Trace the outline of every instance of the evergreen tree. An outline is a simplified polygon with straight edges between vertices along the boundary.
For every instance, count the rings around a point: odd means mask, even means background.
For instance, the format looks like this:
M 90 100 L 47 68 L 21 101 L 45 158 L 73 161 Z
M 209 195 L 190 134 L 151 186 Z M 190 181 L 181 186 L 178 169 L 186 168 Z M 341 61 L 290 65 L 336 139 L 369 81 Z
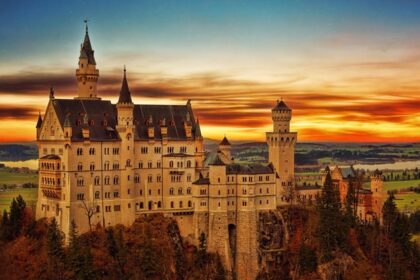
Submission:
M 317 236 L 319 241 L 321 257 L 322 261 L 329 261 L 332 257 L 332 252 L 341 246 L 347 244 L 347 238 L 348 230 L 341 212 L 341 206 L 338 189 L 333 186 L 331 175 L 328 169 L 326 176 L 325 182 L 320 196 L 317 201 L 317 210 L 319 214 L 319 222 L 317 230 Z
M 125 243 L 123 239 L 122 230 L 117 231 L 117 234 L 115 234 L 113 229 L 111 228 L 107 230 L 107 248 L 108 252 L 113 258 L 116 262 L 118 266 L 118 270 L 119 274 L 123 277 L 125 273 L 124 267 L 127 261 L 127 249 Z
M 69 244 L 67 258 L 67 266 L 73 271 L 75 279 L 94 279 L 95 274 L 94 274 L 92 262 L 92 257 L 89 246 L 82 246 L 80 239 L 77 232 L 77 227 L 74 221 L 72 219 L 69 235 Z
M 9 216 L 7 211 L 5 210 L 4 209 L 1 221 L 0 230 L 0 240 L 4 240 L 5 241 L 11 239 L 11 232 Z
M 349 187 L 346 195 L 345 206 L 345 214 L 346 220 L 348 224 L 349 225 L 353 227 L 355 225 L 356 219 L 355 213 L 356 207 L 356 197 L 355 192 L 354 183 L 353 179 L 349 179 Z
M 51 222 L 48 226 L 47 235 L 47 253 L 49 265 L 50 273 L 50 277 L 54 277 L 60 279 L 62 278 L 62 272 L 64 255 L 64 251 L 63 246 L 64 238 L 62 234 L 54 217 Z
M 152 279 L 156 278 L 159 274 L 158 273 L 159 269 L 158 265 L 158 261 L 155 250 L 154 250 L 150 236 L 150 232 L 149 232 L 148 228 L 146 228 L 145 239 L 142 252 L 142 261 L 141 266 L 143 274 L 146 279 Z
M 23 219 L 24 211 L 26 207 L 26 203 L 20 194 L 16 199 L 13 199 L 10 208 L 10 218 L 9 216 L 10 224 L 11 238 L 15 238 L 16 237 L 20 234 L 23 224 Z
M 382 207 L 383 223 L 384 229 L 387 234 L 390 234 L 391 230 L 394 225 L 397 218 L 398 213 L 396 212 L 398 211 L 395 202 L 395 198 L 393 194 L 391 193 L 388 198 L 385 202 L 383 208 Z

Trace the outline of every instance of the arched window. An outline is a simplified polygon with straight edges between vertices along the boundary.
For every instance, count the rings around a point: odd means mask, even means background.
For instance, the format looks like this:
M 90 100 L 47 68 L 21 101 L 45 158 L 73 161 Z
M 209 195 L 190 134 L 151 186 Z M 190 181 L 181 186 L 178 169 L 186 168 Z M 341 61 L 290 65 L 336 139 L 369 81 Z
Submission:
M 192 207 L 192 202 L 190 201 L 188 201 L 188 206 L 189 208 Z
M 182 195 L 183 191 L 181 186 L 178 190 L 178 195 Z
M 106 176 L 104 180 L 104 184 L 107 185 L 111 184 L 110 183 L 110 177 L 108 176 Z
M 94 185 L 99 185 L 100 183 L 100 177 L 98 176 L 97 175 L 94 179 Z
M 130 159 L 127 159 L 126 162 L 126 167 L 130 167 L 131 166 L 131 162 Z
M 158 205 L 157 203 L 158 208 L 161 208 L 161 201 L 158 201 Z
M 172 168 L 173 168 L 174 164 L 174 162 L 172 161 L 169 162 L 169 167 Z
M 142 202 L 140 202 L 140 209 L 143 209 L 144 207 L 144 203 Z
M 187 168 L 191 168 L 191 162 L 189 159 L 187 162 Z
M 183 202 L 181 201 L 179 201 L 179 208 L 183 208 Z
M 187 188 L 187 194 L 191 194 L 191 188 L 189 188 L 191 187 Z
M 117 176 L 115 176 L 113 180 L 114 184 L 115 185 L 119 184 L 119 177 Z
M 170 204 L 171 208 L 174 208 L 174 202 L 172 200 Z
M 99 199 L 100 197 L 100 193 L 101 192 L 97 191 L 95 193 L 95 199 Z
M 170 195 L 174 195 L 174 188 L 170 188 L 169 193 Z

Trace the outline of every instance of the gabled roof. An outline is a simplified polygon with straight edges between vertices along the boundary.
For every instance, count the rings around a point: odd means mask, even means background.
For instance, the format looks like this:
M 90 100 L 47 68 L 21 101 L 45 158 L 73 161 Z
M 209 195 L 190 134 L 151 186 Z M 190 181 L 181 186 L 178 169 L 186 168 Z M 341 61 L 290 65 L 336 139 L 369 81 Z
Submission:
M 230 146 L 232 145 L 230 143 L 226 137 L 226 135 L 219 144 L 219 145 Z
M 129 89 L 127 80 L 126 75 L 126 70 L 124 66 L 124 72 L 122 84 L 119 96 L 118 104 L 125 103 L 132 104 L 131 94 Z
M 86 27 L 86 31 L 83 43 L 81 47 L 80 56 L 79 58 L 86 58 L 88 59 L 88 63 L 91 64 L 96 65 L 96 62 L 94 56 L 94 52 L 92 48 L 87 28 Z
M 288 111 L 292 110 L 287 106 L 283 100 L 279 101 L 278 100 L 276 106 L 271 110 L 290 110 Z

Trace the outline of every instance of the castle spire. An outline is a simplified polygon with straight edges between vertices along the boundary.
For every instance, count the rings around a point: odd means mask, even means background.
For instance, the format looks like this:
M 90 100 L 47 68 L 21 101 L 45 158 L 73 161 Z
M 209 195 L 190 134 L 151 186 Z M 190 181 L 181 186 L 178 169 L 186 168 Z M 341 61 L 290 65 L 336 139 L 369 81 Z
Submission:
M 78 65 L 78 69 L 76 71 L 76 75 L 78 86 L 78 98 L 83 99 L 99 99 L 97 96 L 97 83 L 99 76 L 99 71 L 96 67 L 96 61 L 94 55 L 94 51 L 92 47 L 88 31 L 87 19 L 84 20 L 85 26 L 85 34 L 83 42 L 80 48 L 80 53 Z
M 133 104 L 132 103 L 131 94 L 129 89 L 126 74 L 126 68 L 124 65 L 124 72 L 122 84 L 119 97 L 118 104 L 125 103 Z
M 41 113 L 39 110 L 38 120 L 37 121 L 36 128 L 40 128 L 42 124 L 43 120 L 42 119 Z

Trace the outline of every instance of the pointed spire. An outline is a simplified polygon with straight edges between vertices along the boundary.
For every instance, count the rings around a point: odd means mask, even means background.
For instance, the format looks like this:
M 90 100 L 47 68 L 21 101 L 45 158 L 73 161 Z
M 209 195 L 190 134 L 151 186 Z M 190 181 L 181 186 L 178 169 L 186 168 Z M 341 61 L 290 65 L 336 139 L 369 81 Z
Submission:
M 121 88 L 119 97 L 118 104 L 122 103 L 126 103 L 133 104 L 131 97 L 131 93 L 130 93 L 126 76 L 126 68 L 124 65 L 124 74 Z
M 39 110 L 38 120 L 37 121 L 36 128 L 40 128 L 42 124 L 43 121 L 41 116 L 41 112 Z
M 286 110 L 291 111 L 291 110 L 286 104 L 281 97 L 281 100 L 277 100 L 277 104 L 276 105 L 272 110 Z
M 231 146 L 230 142 L 228 140 L 225 135 L 222 141 L 221 141 L 219 145 L 227 146 Z
M 81 47 L 80 56 L 79 58 L 86 58 L 88 59 L 88 63 L 91 64 L 96 65 L 96 62 L 94 56 L 94 52 L 92 48 L 89 36 L 88 31 L 87 19 L 84 20 L 85 24 L 85 28 L 86 30 L 84 39 L 83 43 Z
M 202 137 L 201 130 L 199 122 L 199 121 L 198 117 L 197 120 L 194 133 L 195 137 Z

